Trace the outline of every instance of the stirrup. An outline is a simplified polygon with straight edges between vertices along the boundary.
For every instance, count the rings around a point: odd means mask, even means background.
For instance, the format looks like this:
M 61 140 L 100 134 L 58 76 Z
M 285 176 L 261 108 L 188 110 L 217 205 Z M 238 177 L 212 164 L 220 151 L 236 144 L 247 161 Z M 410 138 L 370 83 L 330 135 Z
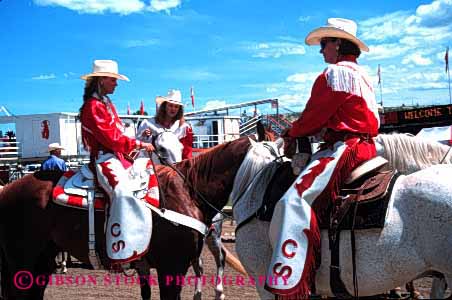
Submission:
M 95 211 L 94 207 L 95 197 L 95 189 L 87 189 L 87 197 L 88 211 L 89 221 L 88 244 L 88 250 L 89 248 L 88 254 L 89 260 L 94 270 L 99 270 L 104 268 L 102 264 L 99 256 L 96 250 L 95 233 Z

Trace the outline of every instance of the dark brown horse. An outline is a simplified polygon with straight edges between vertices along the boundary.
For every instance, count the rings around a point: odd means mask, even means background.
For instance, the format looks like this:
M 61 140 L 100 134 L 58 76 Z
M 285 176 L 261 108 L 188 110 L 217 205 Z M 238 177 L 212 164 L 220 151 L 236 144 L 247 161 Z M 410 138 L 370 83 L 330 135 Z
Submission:
M 6 299 L 43 299 L 47 276 L 54 271 L 57 248 L 66 249 L 81 262 L 88 263 L 88 219 L 87 212 L 56 205 L 50 199 L 53 187 L 62 174 L 38 172 L 22 178 L 6 186 L 0 194 L 0 249 L 2 297 Z M 193 159 L 184 161 L 176 165 L 187 179 L 183 179 L 170 167 L 159 166 L 156 171 L 161 187 L 165 195 L 164 201 L 167 208 L 192 217 L 210 225 L 213 217 L 226 203 L 233 186 L 235 175 L 243 160 L 250 146 L 250 141 L 246 136 L 237 140 L 217 146 L 212 150 Z M 153 214 L 153 231 L 149 251 L 146 257 L 151 266 L 157 269 L 161 299 L 180 299 L 181 286 L 174 278 L 185 275 L 191 261 L 200 255 L 204 237 L 195 230 L 182 226 L 177 226 Z M 104 245 L 103 225 L 104 221 L 103 212 L 97 212 L 96 217 L 96 226 L 97 242 L 100 247 Z M 34 277 L 31 281 L 23 276 L 19 278 L 17 274 L 28 274 Z M 208 199 L 215 208 L 211 207 L 200 198 Z

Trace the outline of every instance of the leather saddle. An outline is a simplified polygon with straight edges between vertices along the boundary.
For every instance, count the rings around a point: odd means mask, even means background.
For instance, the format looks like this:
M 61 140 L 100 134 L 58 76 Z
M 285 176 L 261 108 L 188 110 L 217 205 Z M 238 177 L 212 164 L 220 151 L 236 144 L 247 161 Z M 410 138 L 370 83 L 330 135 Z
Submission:
M 397 176 L 396 170 L 385 169 L 387 162 L 383 157 L 377 157 L 362 164 L 354 170 L 346 181 L 340 192 L 340 195 L 331 211 L 329 222 L 319 222 L 330 226 L 321 229 L 329 229 L 331 235 L 335 235 L 336 231 L 340 228 L 342 230 L 359 229 L 383 228 L 390 192 Z M 351 211 L 352 206 L 356 206 L 355 211 Z
M 95 191 L 95 199 L 94 206 L 96 210 L 104 210 L 107 202 L 108 204 L 108 197 L 105 193 L 96 183 L 95 176 L 87 164 L 81 167 L 77 172 L 71 171 L 64 173 L 53 190 L 53 201 L 60 205 L 72 207 L 80 209 L 88 209 L 88 203 L 87 199 L 88 191 Z M 159 207 L 158 187 L 155 179 L 149 177 L 146 172 L 138 173 L 134 170 L 144 170 L 143 166 L 139 165 L 147 163 L 148 159 L 142 158 L 135 161 L 133 166 L 130 171 L 131 177 L 130 184 L 137 199 L 141 199 L 154 206 Z
M 328 227 L 323 229 L 328 229 L 331 258 L 330 273 L 330 281 L 331 289 L 335 296 L 340 299 L 351 299 L 353 296 L 347 291 L 341 278 L 340 257 L 339 249 L 340 241 L 340 230 L 350 230 L 353 271 L 354 297 L 358 297 L 358 284 L 356 272 L 355 249 L 355 230 L 361 229 L 380 228 L 384 228 L 386 213 L 392 189 L 399 175 L 396 170 L 388 169 L 382 169 L 387 165 L 387 161 L 379 157 L 373 159 L 364 163 L 352 172 L 344 187 L 341 189 L 340 196 L 336 199 L 334 207 L 332 207 Z

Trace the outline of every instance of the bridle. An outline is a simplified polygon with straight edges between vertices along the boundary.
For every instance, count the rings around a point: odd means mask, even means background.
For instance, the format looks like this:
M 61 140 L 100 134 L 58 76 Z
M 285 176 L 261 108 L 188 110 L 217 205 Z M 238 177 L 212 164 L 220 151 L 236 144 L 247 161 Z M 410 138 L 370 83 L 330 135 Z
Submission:
M 187 184 L 195 193 L 199 198 L 205 204 L 218 214 L 222 214 L 222 218 L 219 219 L 214 222 L 222 222 L 226 219 L 233 219 L 233 216 L 222 211 L 218 209 L 209 201 L 204 197 L 202 193 L 198 191 L 191 181 L 187 179 L 187 177 L 178 169 L 172 164 L 167 161 L 165 157 L 162 157 L 158 152 L 154 152 L 159 159 L 162 163 L 164 165 L 170 168 L 178 174 Z M 262 167 L 255 175 L 251 181 L 245 189 L 241 193 L 237 198 L 236 204 L 240 198 L 244 195 L 248 187 L 252 185 L 259 176 L 258 176 L 266 167 Z M 280 156 L 272 147 L 265 143 L 264 145 L 271 153 L 275 157 L 272 162 L 281 161 L 283 156 Z M 164 193 L 159 193 L 163 197 L 162 201 L 164 204 Z M 152 163 L 155 171 L 155 168 L 153 161 Z M 214 223 L 212 220 L 210 224 Z M 160 184 L 159 189 L 160 191 Z M 158 181 L 158 175 L 157 178 Z
M 168 161 L 169 158 L 168 151 L 162 151 L 162 149 L 166 149 L 166 148 L 157 144 L 156 142 L 161 135 L 165 133 L 169 133 L 173 134 L 174 133 L 167 129 L 164 129 L 166 130 L 160 132 L 154 136 L 152 136 L 151 142 L 154 147 L 156 150 L 154 152 L 159 160 L 163 165 L 167 165 L 169 164 Z M 151 157 L 151 154 L 149 154 L 149 157 Z M 162 154 L 165 153 L 166 155 Z

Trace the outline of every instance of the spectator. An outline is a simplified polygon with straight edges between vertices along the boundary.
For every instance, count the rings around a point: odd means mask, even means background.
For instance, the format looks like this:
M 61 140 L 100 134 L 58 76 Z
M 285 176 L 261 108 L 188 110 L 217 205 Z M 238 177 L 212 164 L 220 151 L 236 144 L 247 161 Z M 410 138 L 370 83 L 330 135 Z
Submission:
M 184 118 L 184 113 L 181 92 L 178 90 L 169 90 L 168 95 L 166 96 L 160 96 L 156 97 L 156 102 L 159 107 L 156 116 L 148 121 L 149 120 L 144 120 L 140 125 L 138 129 L 138 138 L 145 141 L 149 140 L 152 134 L 152 132 L 148 124 L 151 123 L 158 128 L 168 129 L 179 137 L 179 139 L 183 146 L 182 153 L 182 159 L 188 159 L 192 158 L 193 131 L 189 123 L 186 122 Z
M 48 145 L 48 150 L 50 154 L 50 156 L 42 163 L 41 168 L 42 171 L 59 171 L 63 172 L 68 171 L 68 168 L 65 162 L 61 157 L 61 153 L 64 148 L 58 143 L 52 143 Z

